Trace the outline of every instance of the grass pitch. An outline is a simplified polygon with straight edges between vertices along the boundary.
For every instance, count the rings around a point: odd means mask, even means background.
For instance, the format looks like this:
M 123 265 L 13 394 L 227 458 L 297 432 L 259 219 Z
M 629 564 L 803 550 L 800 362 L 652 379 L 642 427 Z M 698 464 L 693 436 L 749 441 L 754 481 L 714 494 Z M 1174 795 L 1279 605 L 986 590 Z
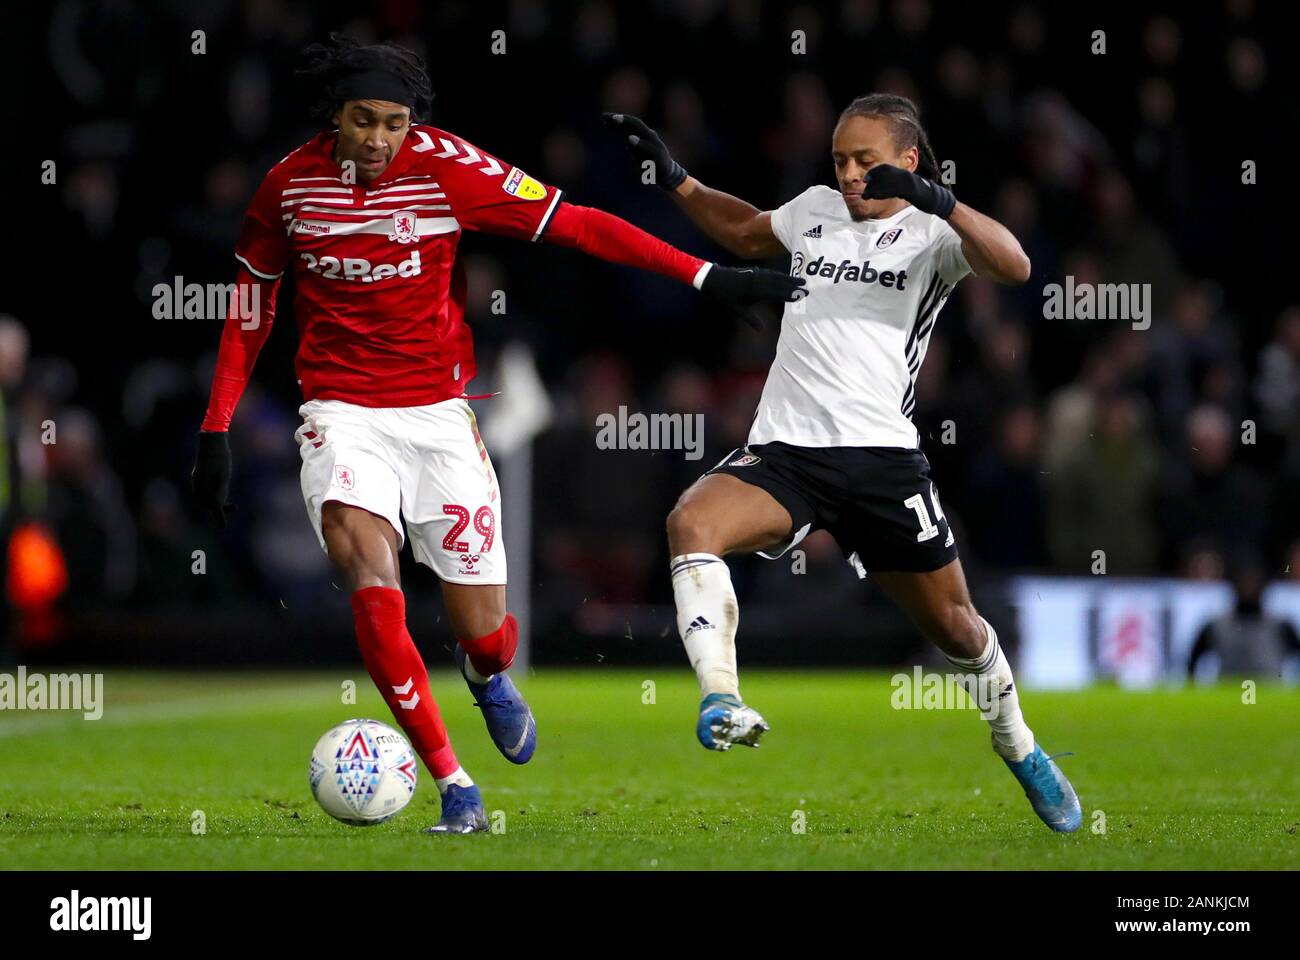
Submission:
M 1048 752 L 1076 751 L 1060 762 L 1082 798 L 1085 825 L 1076 835 L 1055 835 L 1037 820 L 1014 779 L 991 751 L 986 726 L 974 711 L 894 711 L 888 674 L 857 672 L 744 672 L 744 694 L 773 725 L 760 750 L 704 751 L 692 736 L 698 694 L 689 670 L 545 671 L 519 679 L 539 719 L 539 752 L 529 765 L 515 768 L 495 752 L 459 678 L 445 671 L 431 679 L 462 763 L 480 785 L 500 834 L 459 837 L 425 836 L 419 830 L 437 820 L 437 794 L 425 769 L 412 804 L 392 822 L 365 829 L 339 825 L 318 809 L 307 786 L 307 759 L 317 736 L 348 716 L 393 720 L 360 668 L 350 673 L 172 674 L 107 671 L 103 719 L 88 722 L 78 714 L 0 712 L 0 864 L 11 869 L 1130 869 L 1300 868 L 1300 692 L 1261 686 L 1255 705 L 1244 704 L 1238 687 L 1139 693 L 1103 688 L 1081 693 L 1024 692 L 1026 718 Z M 341 703 L 341 684 L 356 681 L 357 703 Z M 207 831 L 193 832 L 200 810 Z

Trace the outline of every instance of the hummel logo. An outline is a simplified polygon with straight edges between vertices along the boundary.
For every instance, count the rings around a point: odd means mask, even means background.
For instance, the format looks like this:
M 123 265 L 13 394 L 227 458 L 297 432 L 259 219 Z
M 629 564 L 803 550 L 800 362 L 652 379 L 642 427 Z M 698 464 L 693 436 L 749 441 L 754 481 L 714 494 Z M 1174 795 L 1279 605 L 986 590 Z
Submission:
M 813 238 L 820 238 L 822 235 L 822 225 L 820 224 L 803 232 L 802 236 Z
M 692 621 L 683 635 L 683 639 L 687 638 L 693 633 L 702 629 L 716 629 L 716 626 L 712 624 L 703 616 L 698 616 Z
M 408 678 L 408 680 L 404 685 L 392 687 L 394 693 L 398 695 L 397 703 L 405 710 L 411 710 L 416 708 L 420 701 L 420 696 L 418 691 L 412 693 L 413 683 L 413 678 Z M 400 699 L 410 692 L 411 696 L 407 699 Z

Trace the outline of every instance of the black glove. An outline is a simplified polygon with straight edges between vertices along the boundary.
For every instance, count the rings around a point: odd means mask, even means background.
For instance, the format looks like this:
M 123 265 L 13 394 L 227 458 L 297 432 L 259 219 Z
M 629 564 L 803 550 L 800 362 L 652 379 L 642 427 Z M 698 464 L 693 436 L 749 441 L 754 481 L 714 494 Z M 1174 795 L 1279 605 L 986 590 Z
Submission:
M 900 198 L 908 201 L 918 210 L 946 219 L 951 215 L 956 203 L 955 196 L 946 188 L 904 169 L 886 164 L 878 164 L 867 172 L 866 185 L 862 195 L 866 199 L 883 199 Z
M 226 519 L 236 508 L 227 502 L 232 469 L 232 461 L 227 432 L 199 432 L 198 450 L 191 476 L 193 492 L 201 507 L 212 516 L 220 529 L 225 527 Z
M 794 302 L 806 294 L 804 279 L 778 271 L 755 267 L 735 268 L 725 267 L 715 263 L 710 268 L 701 285 L 701 292 L 729 307 L 734 314 L 756 329 L 762 329 L 762 320 L 743 308 L 757 302 Z
M 687 177 L 687 171 L 673 159 L 665 145 L 657 133 L 636 116 L 607 112 L 602 114 L 602 119 L 608 128 L 625 138 L 631 153 L 640 160 L 649 159 L 655 164 L 655 184 L 666 191 L 674 191 Z

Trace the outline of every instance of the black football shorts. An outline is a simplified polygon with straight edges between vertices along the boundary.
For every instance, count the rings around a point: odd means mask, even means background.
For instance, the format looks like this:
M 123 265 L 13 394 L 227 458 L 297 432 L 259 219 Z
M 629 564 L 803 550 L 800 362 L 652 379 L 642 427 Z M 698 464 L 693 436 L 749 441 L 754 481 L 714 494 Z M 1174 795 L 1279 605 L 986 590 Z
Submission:
M 810 448 L 775 442 L 738 448 L 707 473 L 726 473 L 769 492 L 790 514 L 793 520 L 791 539 L 759 555 L 776 560 L 814 530 L 825 529 L 833 536 L 848 562 L 862 578 L 872 571 L 929 572 L 943 567 L 958 556 L 955 541 L 931 480 L 929 461 L 919 449 L 880 447 L 840 447 Z

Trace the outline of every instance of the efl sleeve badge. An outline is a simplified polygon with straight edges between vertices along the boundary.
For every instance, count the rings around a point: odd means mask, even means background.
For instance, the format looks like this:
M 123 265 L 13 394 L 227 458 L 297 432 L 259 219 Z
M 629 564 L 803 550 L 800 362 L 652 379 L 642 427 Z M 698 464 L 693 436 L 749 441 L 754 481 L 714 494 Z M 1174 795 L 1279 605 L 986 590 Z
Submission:
M 527 175 L 519 167 L 512 167 L 507 176 L 502 183 L 502 187 L 505 192 L 522 200 L 537 200 L 545 197 L 547 190 L 543 184 Z

